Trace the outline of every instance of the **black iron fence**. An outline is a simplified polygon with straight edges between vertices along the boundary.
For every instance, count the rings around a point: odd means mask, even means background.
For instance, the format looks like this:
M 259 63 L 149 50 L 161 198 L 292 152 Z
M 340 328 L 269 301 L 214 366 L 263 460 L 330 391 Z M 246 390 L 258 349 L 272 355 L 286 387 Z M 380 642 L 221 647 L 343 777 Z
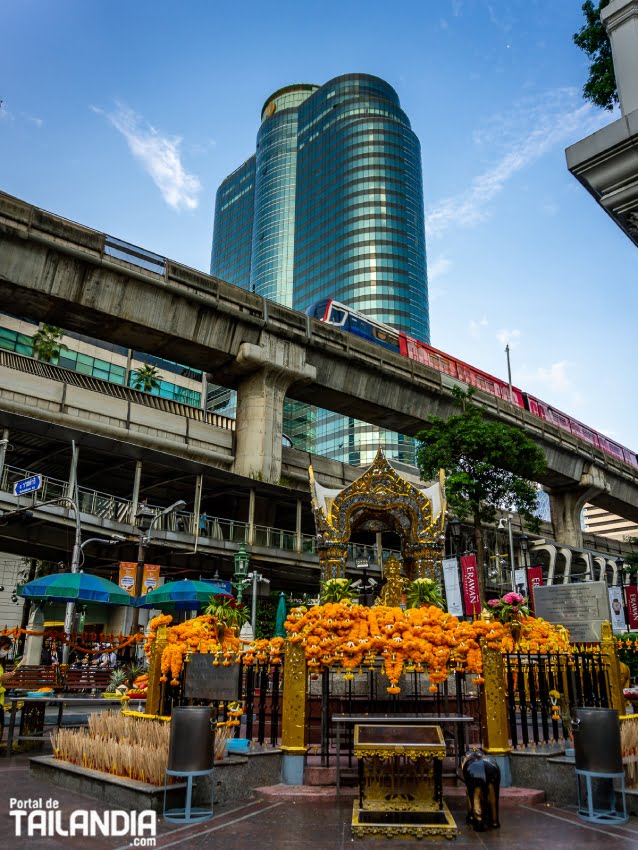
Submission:
M 610 703 L 609 692 L 609 679 L 604 658 L 597 650 L 577 652 L 572 654 L 516 652 L 504 654 L 504 667 L 509 733 L 513 748 L 524 748 L 541 744 L 563 743 L 568 732 L 569 717 L 573 708 L 580 706 L 608 707 Z
M 278 745 L 281 735 L 283 664 L 259 663 L 244 665 L 243 660 L 239 662 L 237 700 L 241 701 L 244 711 L 240 725 L 236 727 L 235 737 L 243 737 L 260 744 L 268 744 L 274 747 Z M 161 696 L 162 714 L 170 714 L 171 708 L 180 705 L 190 705 L 209 704 L 211 700 L 186 698 L 184 694 L 184 670 L 182 670 L 178 687 L 165 684 Z M 214 700 L 218 720 L 228 720 L 228 705 L 235 700 Z
M 321 766 L 329 766 L 335 761 L 337 732 L 334 716 L 388 716 L 388 721 L 397 716 L 413 716 L 420 719 L 431 717 L 433 722 L 441 723 L 448 746 L 448 754 L 458 759 L 468 744 L 480 744 L 480 705 L 477 692 L 470 675 L 455 672 L 433 693 L 429 692 L 430 683 L 426 674 L 414 671 L 403 674 L 399 683 L 401 690 L 399 694 L 387 693 L 388 678 L 376 667 L 345 680 L 342 672 L 326 669 L 319 673 L 310 675 L 308 686 L 307 738 L 311 754 L 320 755 Z M 352 760 L 354 725 L 343 723 L 343 733 L 340 737 L 340 754 Z M 452 718 L 466 718 L 462 723 Z

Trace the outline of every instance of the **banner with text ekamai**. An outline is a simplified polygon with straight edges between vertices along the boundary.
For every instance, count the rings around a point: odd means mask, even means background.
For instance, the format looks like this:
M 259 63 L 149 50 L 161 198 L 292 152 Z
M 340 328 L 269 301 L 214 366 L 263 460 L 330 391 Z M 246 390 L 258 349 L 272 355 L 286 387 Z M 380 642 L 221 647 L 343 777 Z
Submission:
M 465 612 L 467 616 L 472 616 L 480 614 L 481 610 L 481 605 L 476 558 L 474 554 L 465 555 L 460 558 L 464 599 L 465 607 Z
M 137 566 L 137 562 L 120 562 L 119 577 L 118 585 L 132 596 L 135 596 L 135 585 Z M 144 595 L 157 587 L 159 582 L 160 565 L 145 564 L 143 573 L 141 594 Z

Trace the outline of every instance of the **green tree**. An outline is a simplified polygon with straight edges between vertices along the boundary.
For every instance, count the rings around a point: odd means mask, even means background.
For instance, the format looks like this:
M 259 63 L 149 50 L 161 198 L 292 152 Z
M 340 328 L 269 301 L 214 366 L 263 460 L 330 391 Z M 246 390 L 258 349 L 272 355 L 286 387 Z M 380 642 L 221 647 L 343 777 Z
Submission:
M 546 469 L 543 451 L 519 428 L 486 419 L 482 409 L 473 403 L 474 390 L 463 391 L 457 387 L 453 392 L 462 410 L 445 420 L 439 417 L 430 417 L 431 428 L 417 435 L 421 442 L 417 455 L 419 468 L 424 480 L 433 480 L 442 467 L 446 472 L 446 496 L 451 509 L 460 519 L 469 515 L 473 518 L 475 546 L 481 598 L 484 598 L 484 562 L 483 523 L 494 522 L 499 511 L 515 511 L 523 517 L 531 530 L 538 530 L 541 521 L 533 514 L 537 504 L 537 491 L 532 481 Z
M 145 364 L 132 373 L 132 387 L 145 392 L 150 392 L 159 389 L 162 377 L 155 366 L 151 364 Z
M 49 363 L 57 361 L 60 353 L 67 346 L 61 342 L 64 333 L 62 329 L 56 326 L 46 324 L 42 324 L 38 331 L 32 336 L 33 356 L 37 359 Z
M 612 110 L 614 105 L 618 103 L 618 95 L 610 41 L 600 18 L 600 11 L 609 4 L 609 0 L 602 0 L 596 5 L 590 0 L 586 0 L 582 7 L 586 22 L 573 37 L 574 43 L 585 52 L 590 60 L 589 77 L 583 89 L 583 95 L 585 99 L 606 110 Z

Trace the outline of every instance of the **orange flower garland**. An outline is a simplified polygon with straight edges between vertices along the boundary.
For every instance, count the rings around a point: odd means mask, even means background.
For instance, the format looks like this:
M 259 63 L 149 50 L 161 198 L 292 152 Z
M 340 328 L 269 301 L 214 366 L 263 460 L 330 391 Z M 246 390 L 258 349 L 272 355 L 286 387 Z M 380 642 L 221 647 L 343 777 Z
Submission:
M 184 663 L 190 653 L 213 654 L 213 665 L 230 666 L 242 659 L 245 665 L 268 662 L 274 665 L 281 665 L 284 639 L 280 638 L 253 641 L 243 652 L 239 640 L 232 629 L 221 628 L 215 615 L 202 615 L 171 627 L 167 629 L 167 644 L 162 653 L 160 682 L 168 682 L 170 673 L 170 685 L 179 685 L 179 677 Z M 172 622 L 171 615 L 161 615 L 150 621 L 145 647 L 146 656 L 150 658 L 152 648 L 156 640 L 157 629 Z
M 354 671 L 364 663 L 372 667 L 378 655 L 383 659 L 383 669 L 389 680 L 388 693 L 400 693 L 399 680 L 405 668 L 419 672 L 427 670 L 430 682 L 429 690 L 434 693 L 447 678 L 452 668 L 477 674 L 476 683 L 482 683 L 482 669 L 481 638 L 489 648 L 512 652 L 514 645 L 509 626 L 493 620 L 461 621 L 433 605 L 404 610 L 399 607 L 376 606 L 371 608 L 340 601 L 310 608 L 293 609 L 288 615 L 285 626 L 291 642 L 303 644 L 309 670 L 314 672 L 321 668 L 336 666 L 341 668 L 346 679 L 351 679 Z M 524 651 L 569 651 L 568 637 L 565 631 L 539 619 L 523 616 L 519 648 Z

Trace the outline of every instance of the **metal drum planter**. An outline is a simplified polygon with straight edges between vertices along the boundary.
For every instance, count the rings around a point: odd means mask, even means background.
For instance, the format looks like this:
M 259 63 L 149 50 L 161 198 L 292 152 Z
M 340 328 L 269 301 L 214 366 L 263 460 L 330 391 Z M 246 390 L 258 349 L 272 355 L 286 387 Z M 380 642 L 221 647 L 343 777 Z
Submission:
M 213 768 L 214 752 L 214 725 L 211 706 L 188 706 L 174 708 L 171 715 L 171 726 L 168 763 L 168 769 L 182 773 L 206 771 Z
M 202 821 L 213 817 L 212 796 L 212 781 L 211 785 L 211 801 L 210 808 L 193 808 L 192 803 L 193 780 L 197 777 L 211 776 L 213 772 L 214 752 L 214 723 L 212 706 L 189 706 L 174 708 L 172 712 L 168 762 L 166 776 L 185 777 L 187 782 L 185 807 L 181 809 L 166 809 L 166 783 L 164 797 L 164 820 L 176 823 L 189 823 Z
M 622 759 L 619 716 L 617 710 L 602 708 L 578 708 L 572 726 L 574 739 L 576 776 L 578 796 L 578 817 L 591 823 L 622 824 L 628 821 Z M 622 813 L 616 810 L 616 790 L 614 786 L 615 779 L 619 782 L 622 801 Z M 582 792 L 583 779 L 585 784 L 584 800 Z

